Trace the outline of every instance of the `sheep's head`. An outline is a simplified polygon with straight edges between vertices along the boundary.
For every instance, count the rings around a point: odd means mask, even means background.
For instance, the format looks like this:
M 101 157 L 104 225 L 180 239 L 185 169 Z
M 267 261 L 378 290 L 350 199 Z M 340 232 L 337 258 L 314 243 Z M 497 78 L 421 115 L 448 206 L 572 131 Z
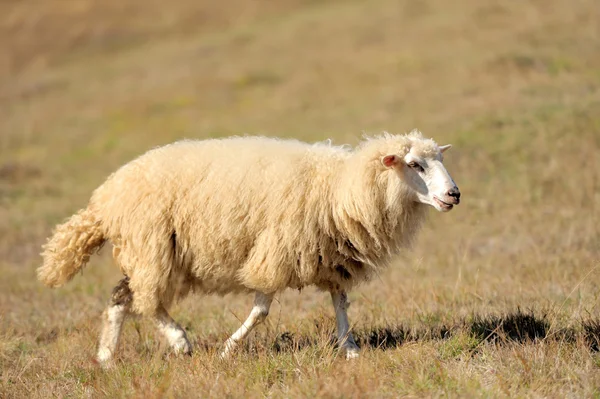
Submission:
M 433 206 L 437 210 L 443 212 L 449 211 L 460 202 L 460 191 L 443 164 L 443 153 L 449 149 L 451 145 L 438 146 L 433 140 L 424 140 L 420 134 L 409 136 L 410 140 L 404 151 L 397 154 L 392 153 L 384 156 L 381 161 L 384 166 L 394 170 L 400 179 L 404 181 L 414 194 L 415 201 Z

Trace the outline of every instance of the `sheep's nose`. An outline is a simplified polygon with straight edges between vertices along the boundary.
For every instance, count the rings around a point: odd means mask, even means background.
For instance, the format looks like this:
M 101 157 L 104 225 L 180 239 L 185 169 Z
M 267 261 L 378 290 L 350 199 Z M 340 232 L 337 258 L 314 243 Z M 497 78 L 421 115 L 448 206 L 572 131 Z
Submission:
M 447 194 L 449 197 L 453 197 L 456 201 L 457 205 L 460 200 L 460 195 L 461 195 L 459 190 L 458 187 L 455 186 L 448 191 Z

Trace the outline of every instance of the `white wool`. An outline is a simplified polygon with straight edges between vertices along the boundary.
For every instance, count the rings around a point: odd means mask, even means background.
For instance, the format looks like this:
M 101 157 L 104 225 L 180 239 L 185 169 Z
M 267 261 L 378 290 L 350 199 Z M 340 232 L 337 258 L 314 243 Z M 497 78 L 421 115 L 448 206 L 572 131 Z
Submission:
M 107 240 L 113 242 L 115 261 L 129 280 L 133 298 L 133 312 L 151 314 L 191 291 L 224 294 L 232 292 L 257 291 L 270 294 L 289 288 L 301 288 L 311 284 L 328 291 L 346 290 L 368 279 L 388 265 L 393 256 L 412 241 L 422 223 L 426 206 L 416 201 L 414 194 L 394 171 L 381 165 L 381 157 L 391 154 L 406 155 L 411 148 L 425 158 L 439 155 L 438 145 L 417 132 L 406 135 L 385 134 L 366 139 L 356 149 L 324 143 L 308 144 L 298 141 L 256 137 L 239 137 L 201 141 L 186 140 L 152 150 L 122 167 L 94 192 L 88 207 L 60 226 L 45 247 L 44 264 L 38 271 L 39 278 L 49 285 L 56 286 L 68 281 L 87 261 L 93 250 Z

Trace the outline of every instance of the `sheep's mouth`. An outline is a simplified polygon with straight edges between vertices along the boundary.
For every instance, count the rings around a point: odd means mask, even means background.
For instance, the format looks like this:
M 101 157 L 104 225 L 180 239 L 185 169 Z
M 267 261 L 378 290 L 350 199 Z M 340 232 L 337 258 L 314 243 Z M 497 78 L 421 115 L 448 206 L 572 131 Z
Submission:
M 451 210 L 452 209 L 454 205 L 449 203 L 447 203 L 438 198 L 439 197 L 434 196 L 434 200 L 439 206 L 442 210 L 447 211 Z

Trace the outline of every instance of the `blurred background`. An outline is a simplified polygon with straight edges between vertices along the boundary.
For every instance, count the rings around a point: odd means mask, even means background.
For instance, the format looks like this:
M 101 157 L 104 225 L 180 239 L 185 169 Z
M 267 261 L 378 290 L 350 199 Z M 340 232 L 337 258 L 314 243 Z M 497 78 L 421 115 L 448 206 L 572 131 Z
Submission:
M 24 353 L 59 353 L 71 343 L 93 354 L 100 313 L 119 275 L 106 250 L 72 284 L 55 291 L 40 286 L 34 278 L 41 246 L 54 225 L 86 205 L 91 192 L 116 168 L 153 147 L 184 138 L 200 139 L 238 134 L 256 134 L 319 141 L 331 138 L 334 144 L 356 144 L 364 133 L 403 133 L 417 128 L 440 143 L 454 145 L 445 158 L 447 167 L 463 193 L 464 202 L 449 214 L 431 213 L 414 251 L 401 257 L 385 275 L 352 294 L 351 320 L 359 325 L 450 323 L 457 318 L 523 308 L 544 309 L 565 327 L 598 313 L 599 275 L 600 139 L 600 6 L 596 0 L 537 0 L 517 1 L 369 0 L 191 1 L 20 0 L 0 2 L 0 312 L 0 329 L 5 343 L 0 345 L 0 362 L 10 370 L 17 370 Z M 172 313 L 200 340 L 211 331 L 226 332 L 235 328 L 250 306 L 250 297 L 222 298 L 191 299 Z M 320 292 L 282 294 L 271 314 L 283 311 L 276 328 L 302 331 L 301 319 L 334 314 Z M 149 327 L 142 339 L 151 340 L 154 333 Z M 127 339 L 136 341 L 133 329 L 126 330 Z M 53 338 L 39 340 L 40 330 Z

